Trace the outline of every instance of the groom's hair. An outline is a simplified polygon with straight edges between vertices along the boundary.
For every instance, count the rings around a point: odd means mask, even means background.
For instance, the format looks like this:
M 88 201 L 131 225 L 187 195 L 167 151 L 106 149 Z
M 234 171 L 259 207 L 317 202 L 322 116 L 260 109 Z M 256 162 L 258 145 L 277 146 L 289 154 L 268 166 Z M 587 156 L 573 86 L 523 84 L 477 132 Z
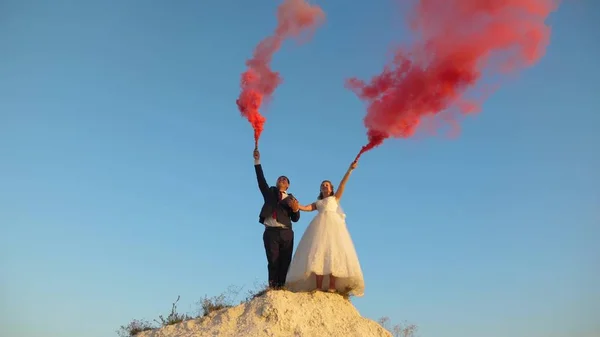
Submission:
M 321 182 L 321 185 L 326 182 L 328 182 L 331 186 L 331 194 L 328 196 L 331 196 L 335 194 L 335 189 L 333 184 L 329 180 L 325 180 Z M 327 196 L 323 196 L 323 194 L 324 193 L 320 192 L 318 198 L 319 201 L 325 197 L 329 197 Z

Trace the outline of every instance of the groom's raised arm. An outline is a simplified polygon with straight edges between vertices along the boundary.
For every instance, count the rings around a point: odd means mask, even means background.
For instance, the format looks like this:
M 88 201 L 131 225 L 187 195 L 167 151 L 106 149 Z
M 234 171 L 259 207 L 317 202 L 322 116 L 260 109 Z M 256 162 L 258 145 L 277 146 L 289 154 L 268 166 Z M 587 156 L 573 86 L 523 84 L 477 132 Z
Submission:
M 266 199 L 268 195 L 269 191 L 269 187 L 264 176 L 264 175 L 261 164 L 260 163 L 260 154 L 258 150 L 254 150 L 254 166 L 257 178 L 258 185 L 261 192 L 264 198 Z

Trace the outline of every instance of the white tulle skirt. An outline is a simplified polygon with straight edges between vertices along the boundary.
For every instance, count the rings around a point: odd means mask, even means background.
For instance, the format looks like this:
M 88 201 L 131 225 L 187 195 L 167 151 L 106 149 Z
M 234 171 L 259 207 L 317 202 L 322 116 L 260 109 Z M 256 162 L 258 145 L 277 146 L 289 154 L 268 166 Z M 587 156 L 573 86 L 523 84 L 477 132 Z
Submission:
M 333 275 L 336 279 L 336 291 L 360 297 L 364 295 L 364 280 L 361 268 L 354 245 L 346 226 L 344 218 L 334 211 L 325 211 L 318 213 L 308 226 L 298 245 L 289 268 L 286 280 L 286 286 L 289 290 L 298 292 L 305 291 L 311 291 L 316 289 L 316 275 L 324 275 L 323 282 L 323 290 L 327 290 L 329 286 L 329 274 Z

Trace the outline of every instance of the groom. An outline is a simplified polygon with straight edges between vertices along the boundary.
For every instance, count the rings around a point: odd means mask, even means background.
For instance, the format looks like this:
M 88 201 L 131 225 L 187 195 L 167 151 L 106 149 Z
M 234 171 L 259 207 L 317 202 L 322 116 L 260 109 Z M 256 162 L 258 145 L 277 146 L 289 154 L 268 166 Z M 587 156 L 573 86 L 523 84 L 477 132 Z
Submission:
M 298 201 L 292 195 L 287 193 L 290 181 L 286 176 L 280 176 L 277 180 L 276 186 L 269 187 L 266 181 L 260 162 L 260 154 L 257 148 L 254 151 L 254 165 L 259 188 L 263 196 L 264 202 L 259 215 L 259 222 L 265 226 L 265 230 L 263 234 L 263 241 L 268 263 L 268 276 L 270 288 L 280 288 L 284 286 L 288 269 L 292 259 L 292 255 L 294 239 L 294 233 L 292 229 L 292 222 L 297 222 L 300 217 Z

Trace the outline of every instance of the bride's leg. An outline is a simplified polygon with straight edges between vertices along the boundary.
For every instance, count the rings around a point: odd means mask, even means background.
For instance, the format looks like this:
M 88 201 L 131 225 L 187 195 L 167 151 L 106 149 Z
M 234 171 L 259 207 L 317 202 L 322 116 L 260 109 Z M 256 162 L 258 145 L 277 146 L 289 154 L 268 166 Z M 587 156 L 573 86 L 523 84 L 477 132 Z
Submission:
M 317 290 L 321 290 L 322 288 L 323 279 L 323 275 L 316 275 L 316 286 Z
M 331 274 L 329 276 L 329 290 L 335 290 L 336 288 L 336 284 L 335 286 L 336 280 L 335 275 Z

